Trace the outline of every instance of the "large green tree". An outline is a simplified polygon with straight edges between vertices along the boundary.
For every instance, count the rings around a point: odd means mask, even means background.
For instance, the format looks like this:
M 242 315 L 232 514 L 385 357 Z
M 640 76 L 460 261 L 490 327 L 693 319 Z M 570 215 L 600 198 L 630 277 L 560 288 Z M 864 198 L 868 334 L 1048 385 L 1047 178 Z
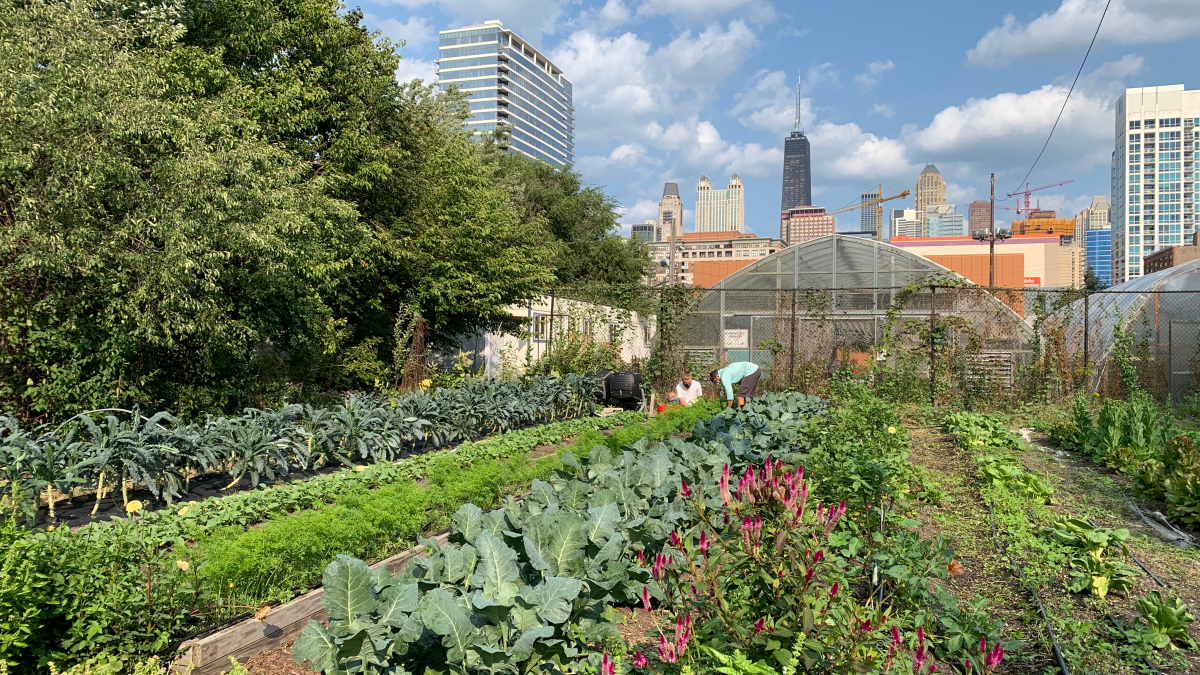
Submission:
M 561 168 L 502 149 L 503 133 L 484 140 L 480 147 L 481 153 L 493 168 L 496 182 L 504 189 L 513 205 L 525 221 L 536 225 L 546 233 L 547 245 L 555 247 L 559 253 L 553 262 L 558 288 L 569 290 L 629 289 L 641 285 L 649 258 L 648 248 L 640 239 L 620 237 L 618 233 L 617 210 L 618 204 L 599 187 L 586 184 L 579 173 L 569 167 Z
M 339 14 L 337 3 L 308 0 L 201 0 L 131 8 L 27 0 L 0 5 L 0 406 L 32 416 L 129 403 L 191 411 L 267 402 L 308 389 L 366 385 L 356 364 L 368 357 L 385 363 L 394 351 L 397 319 L 419 314 L 432 328 L 436 340 L 513 322 L 503 307 L 541 293 L 553 284 L 553 248 L 539 225 L 522 218 L 462 129 L 465 114 L 460 99 L 394 81 L 397 59 L 390 44 L 367 33 L 357 12 Z

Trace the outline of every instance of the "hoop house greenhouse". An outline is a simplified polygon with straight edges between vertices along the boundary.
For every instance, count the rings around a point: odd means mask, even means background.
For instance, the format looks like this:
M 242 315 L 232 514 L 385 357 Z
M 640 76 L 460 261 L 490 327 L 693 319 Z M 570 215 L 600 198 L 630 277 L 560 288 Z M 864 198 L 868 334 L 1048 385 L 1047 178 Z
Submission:
M 1085 359 L 1091 364 L 1089 388 L 1096 391 L 1112 391 L 1120 379 L 1114 357 L 1127 349 L 1130 361 L 1138 367 L 1143 387 L 1170 398 L 1177 404 L 1195 387 L 1200 335 L 1200 306 L 1197 302 L 1200 285 L 1200 259 L 1146 275 L 1072 303 L 1054 315 L 1053 324 L 1062 327 L 1066 355 L 1072 359 Z
M 793 376 L 805 364 L 826 369 L 841 363 L 864 363 L 870 359 L 892 363 L 908 355 L 924 377 L 929 375 L 931 325 L 940 350 L 956 346 L 961 357 L 968 353 L 976 369 L 1010 384 L 1022 359 L 1030 350 L 1032 329 L 1015 310 L 981 288 L 963 287 L 964 279 L 942 266 L 887 243 L 842 235 L 830 235 L 788 247 L 732 274 L 702 295 L 684 323 L 682 342 L 695 363 L 752 360 L 770 370 L 774 378 Z M 917 284 L 948 284 L 946 288 L 913 288 Z

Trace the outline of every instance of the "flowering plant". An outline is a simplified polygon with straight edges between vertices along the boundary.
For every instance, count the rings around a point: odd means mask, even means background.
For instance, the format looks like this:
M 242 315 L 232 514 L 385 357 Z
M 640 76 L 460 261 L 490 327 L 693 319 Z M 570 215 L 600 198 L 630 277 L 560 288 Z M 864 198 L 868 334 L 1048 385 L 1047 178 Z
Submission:
M 874 603 L 861 603 L 855 596 L 843 560 L 828 542 L 846 511 L 846 503 L 810 507 L 803 467 L 787 472 L 780 461 L 769 461 L 757 468 L 750 466 L 734 485 L 727 465 L 719 482 L 719 497 L 706 498 L 697 487 L 683 485 L 680 496 L 699 524 L 685 532 L 672 532 L 667 547 L 652 559 L 651 580 L 642 593 L 647 610 L 653 594 L 674 619 L 661 625 L 657 655 L 661 663 L 694 666 L 706 656 L 696 645 L 703 644 L 725 653 L 740 652 L 752 661 L 770 660 L 789 670 L 819 671 L 834 664 L 848 672 L 885 672 L 904 650 L 883 609 Z M 925 673 L 935 665 L 922 646 L 923 661 L 916 672 Z

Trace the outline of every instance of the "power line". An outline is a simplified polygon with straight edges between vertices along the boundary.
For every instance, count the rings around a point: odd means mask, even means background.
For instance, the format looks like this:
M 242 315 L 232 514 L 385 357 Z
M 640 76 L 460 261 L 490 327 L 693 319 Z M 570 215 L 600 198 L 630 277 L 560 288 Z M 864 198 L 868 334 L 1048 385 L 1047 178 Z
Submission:
M 1111 0 L 1107 0 L 1101 17 L 1089 46 L 1065 100 L 1052 128 L 1040 152 L 1026 175 L 1020 182 L 1015 190 L 1020 190 L 1022 184 L 1025 184 L 1035 167 L 1036 167 L 1049 143 L 1067 105 L 1093 47 L 1108 10 Z

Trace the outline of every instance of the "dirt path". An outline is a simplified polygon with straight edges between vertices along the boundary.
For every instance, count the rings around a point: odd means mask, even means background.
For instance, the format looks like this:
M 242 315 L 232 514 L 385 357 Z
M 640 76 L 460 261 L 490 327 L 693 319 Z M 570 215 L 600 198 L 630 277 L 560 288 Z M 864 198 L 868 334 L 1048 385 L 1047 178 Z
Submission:
M 993 542 L 985 505 L 975 487 L 975 464 L 971 457 L 937 430 L 920 429 L 912 431 L 913 451 L 909 461 L 924 468 L 945 495 L 939 505 L 925 507 L 919 517 L 922 523 L 919 529 L 922 539 L 940 535 L 950 538 L 966 573 L 947 582 L 945 587 L 963 603 L 985 600 L 984 608 L 993 618 L 1005 621 L 1005 640 L 1023 640 L 1026 644 L 1003 663 L 1002 673 L 1043 673 L 1054 666 L 1050 656 L 1051 650 L 1044 625 L 1036 616 L 1036 609 L 1009 564 Z
M 1128 625 L 1137 615 L 1134 603 L 1151 591 L 1158 590 L 1165 596 L 1174 595 L 1186 602 L 1194 615 L 1200 607 L 1200 552 L 1196 549 L 1185 550 L 1165 540 L 1158 529 L 1148 525 L 1128 504 L 1132 504 L 1146 512 L 1165 510 L 1163 505 L 1145 500 L 1135 494 L 1128 479 L 1106 467 L 1097 465 L 1081 454 L 1058 449 L 1043 434 L 1027 434 L 1031 447 L 1024 452 L 1023 460 L 1027 468 L 1047 475 L 1055 487 L 1057 503 L 1050 507 L 1058 515 L 1089 519 L 1099 526 L 1116 529 L 1125 528 L 1132 534 L 1127 543 L 1130 553 L 1170 588 L 1164 589 L 1139 569 L 1136 587 L 1127 594 L 1110 594 L 1106 601 L 1074 598 L 1078 611 L 1101 617 L 1108 612 Z M 1182 657 L 1157 666 L 1163 673 L 1200 673 L 1200 653 L 1193 649 L 1173 655 Z M 1192 623 L 1189 627 L 1190 636 L 1200 643 L 1200 624 Z M 1127 563 L 1136 567 L 1134 559 L 1126 559 Z M 1111 639 L 1121 642 L 1119 636 L 1113 635 Z

